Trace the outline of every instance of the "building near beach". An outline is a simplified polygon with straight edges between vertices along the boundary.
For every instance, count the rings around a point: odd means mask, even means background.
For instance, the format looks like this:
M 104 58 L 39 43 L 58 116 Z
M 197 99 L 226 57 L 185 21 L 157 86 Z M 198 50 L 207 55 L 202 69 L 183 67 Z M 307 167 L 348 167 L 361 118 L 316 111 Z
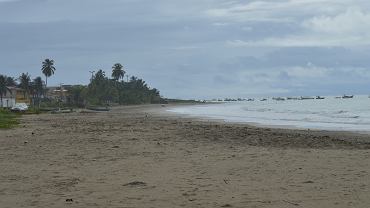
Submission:
M 8 90 L 5 95 L 4 97 L 3 95 L 2 103 L 0 99 L 0 107 L 9 108 L 13 107 L 16 103 L 25 103 L 30 106 L 31 100 L 29 96 L 27 92 L 26 94 L 25 91 L 23 89 L 15 87 L 7 87 L 10 89 L 10 93 Z
M 68 88 L 72 87 L 70 86 L 72 85 L 60 85 L 62 86 L 52 87 L 54 86 L 48 87 L 46 89 L 46 97 L 50 99 L 57 100 L 63 102 L 67 102 L 67 98 L 69 94 Z

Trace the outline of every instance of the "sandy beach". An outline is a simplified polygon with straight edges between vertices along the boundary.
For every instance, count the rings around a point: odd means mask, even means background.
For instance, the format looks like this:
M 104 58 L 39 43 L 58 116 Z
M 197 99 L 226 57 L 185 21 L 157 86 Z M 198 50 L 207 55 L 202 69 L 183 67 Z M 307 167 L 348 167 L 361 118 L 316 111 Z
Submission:
M 370 206 L 370 136 L 353 133 L 278 129 L 255 127 L 243 124 L 228 124 L 220 122 L 186 118 L 164 113 L 165 108 L 158 105 L 118 107 L 109 112 L 83 112 L 67 114 L 48 114 L 23 116 L 19 127 L 9 130 L 0 130 L 0 208 L 31 207 L 168 207 L 272 207 L 276 208 L 299 207 L 355 207 L 362 208 Z

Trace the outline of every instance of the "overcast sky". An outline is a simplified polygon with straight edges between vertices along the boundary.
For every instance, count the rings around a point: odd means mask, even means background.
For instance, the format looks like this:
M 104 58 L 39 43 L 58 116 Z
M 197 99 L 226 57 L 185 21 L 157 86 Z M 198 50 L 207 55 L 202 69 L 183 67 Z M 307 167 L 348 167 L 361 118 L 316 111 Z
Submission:
M 33 77 L 41 75 L 41 61 L 48 57 L 55 60 L 57 72 L 49 81 L 49 85 L 88 83 L 90 70 L 104 69 L 110 75 L 112 65 L 118 62 L 122 64 L 129 75 L 135 75 L 147 81 L 150 86 L 158 88 L 164 96 L 175 98 L 245 97 L 287 95 L 309 95 L 370 94 L 370 0 L 364 0 L 215 0 L 0 0 L 0 74 L 18 77 L 21 72 L 29 72 Z

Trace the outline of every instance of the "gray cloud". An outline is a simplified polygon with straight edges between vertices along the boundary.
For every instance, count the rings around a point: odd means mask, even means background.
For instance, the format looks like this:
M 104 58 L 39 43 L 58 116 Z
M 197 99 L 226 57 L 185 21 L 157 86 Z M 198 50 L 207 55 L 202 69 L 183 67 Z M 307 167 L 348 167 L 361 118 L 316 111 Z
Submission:
M 332 30 L 327 33 L 321 33 L 320 24 L 325 23 L 328 28 L 344 21 L 350 22 L 354 20 L 366 22 L 368 16 L 365 8 L 370 8 L 368 1 L 357 1 L 345 0 L 340 4 L 333 0 L 297 1 L 244 1 L 194 0 L 183 1 L 177 0 L 113 0 L 109 1 L 91 0 L 17 0 L 12 1 L 0 1 L 0 73 L 17 76 L 22 72 L 28 71 L 33 77 L 41 74 L 40 66 L 43 58 L 55 58 L 57 69 L 56 75 L 50 79 L 50 84 L 67 83 L 87 83 L 89 79 L 89 70 L 102 69 L 108 71 L 114 63 L 121 62 L 130 75 L 142 76 L 152 86 L 160 89 L 165 96 L 183 98 L 200 98 L 284 94 L 338 94 L 341 90 L 350 93 L 365 93 L 370 85 L 367 84 L 370 48 L 367 44 L 359 45 L 360 41 L 367 37 L 365 29 L 354 25 L 347 30 L 338 31 Z M 336 40 L 347 40 L 345 45 L 328 46 L 327 41 L 332 37 Z M 313 46 L 307 47 L 304 38 L 315 37 Z M 302 4 L 311 6 L 302 8 Z M 353 7 L 348 13 L 348 6 Z

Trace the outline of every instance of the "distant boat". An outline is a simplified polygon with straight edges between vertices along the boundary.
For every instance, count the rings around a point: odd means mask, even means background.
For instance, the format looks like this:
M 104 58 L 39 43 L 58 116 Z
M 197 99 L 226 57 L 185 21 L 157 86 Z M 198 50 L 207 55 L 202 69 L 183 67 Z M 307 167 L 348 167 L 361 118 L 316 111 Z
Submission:
M 268 101 L 266 100 L 268 99 L 264 98 L 259 101 Z
M 345 99 L 349 99 L 355 97 L 352 95 L 343 95 L 342 98 Z
M 325 97 L 317 96 L 316 99 L 325 99 Z
M 247 99 L 247 101 L 254 101 L 254 99 Z
M 294 97 L 287 97 L 287 100 L 298 100 L 300 98 Z
M 302 96 L 301 95 L 300 100 L 311 100 L 316 98 L 310 97 L 306 97 Z
M 274 99 L 272 100 L 281 101 L 285 101 L 285 98 L 279 97 L 275 97 L 271 99 Z
M 230 102 L 237 101 L 237 99 L 225 98 L 225 100 L 223 101 Z

